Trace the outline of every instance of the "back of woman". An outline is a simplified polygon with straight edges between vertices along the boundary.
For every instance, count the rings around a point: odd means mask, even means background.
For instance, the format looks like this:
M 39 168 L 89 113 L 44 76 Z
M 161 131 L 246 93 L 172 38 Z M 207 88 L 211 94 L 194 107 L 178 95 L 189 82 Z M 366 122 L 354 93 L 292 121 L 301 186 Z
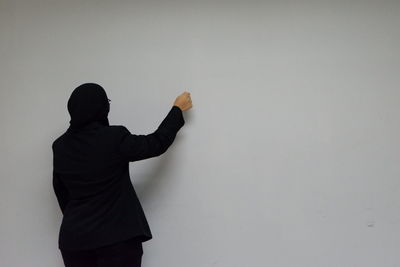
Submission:
M 71 116 L 70 127 L 52 143 L 53 155 L 53 185 L 63 216 L 60 228 L 58 244 L 66 266 L 140 266 L 140 261 L 142 254 L 142 243 L 151 239 L 152 235 L 142 207 L 130 179 L 129 170 L 129 162 L 141 160 L 158 156 L 165 152 L 173 142 L 179 129 L 185 124 L 182 111 L 191 108 L 190 95 L 186 92 L 179 96 L 169 112 L 155 132 L 145 135 L 132 134 L 127 128 L 121 125 L 110 125 L 107 118 L 110 108 L 109 100 L 104 89 L 99 84 L 87 83 L 76 88 L 68 101 L 68 110 Z M 110 265 L 112 261 L 116 265 Z

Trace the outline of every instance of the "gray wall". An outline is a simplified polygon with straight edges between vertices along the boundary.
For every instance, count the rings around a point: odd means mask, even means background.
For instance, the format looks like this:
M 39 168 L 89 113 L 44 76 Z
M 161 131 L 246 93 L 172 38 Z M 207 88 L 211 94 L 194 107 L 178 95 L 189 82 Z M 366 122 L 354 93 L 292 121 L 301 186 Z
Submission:
M 148 218 L 154 238 L 144 244 L 143 267 L 192 267 L 254 267 L 399 266 L 400 219 L 399 142 L 400 1 L 157 1 L 0 1 L 0 152 L 0 251 L 1 267 L 46 267 L 63 266 L 57 245 L 58 229 L 62 219 L 51 184 L 52 159 L 51 142 L 68 128 L 67 100 L 74 87 L 85 82 L 96 82 L 104 86 L 111 100 L 110 124 L 124 124 L 134 133 L 146 134 L 154 131 L 169 110 L 176 96 L 185 90 L 191 91 L 194 108 L 184 114 L 186 122 L 170 149 L 160 157 L 131 164 L 131 176 Z

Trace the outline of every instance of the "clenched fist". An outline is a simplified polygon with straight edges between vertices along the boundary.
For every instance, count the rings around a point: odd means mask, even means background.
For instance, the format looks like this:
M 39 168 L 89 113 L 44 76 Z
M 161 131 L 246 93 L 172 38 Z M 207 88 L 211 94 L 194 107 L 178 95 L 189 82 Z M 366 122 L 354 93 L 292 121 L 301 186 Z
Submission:
M 189 92 L 185 91 L 177 97 L 174 103 L 174 106 L 178 106 L 182 111 L 185 111 L 191 108 L 192 108 L 192 101 Z

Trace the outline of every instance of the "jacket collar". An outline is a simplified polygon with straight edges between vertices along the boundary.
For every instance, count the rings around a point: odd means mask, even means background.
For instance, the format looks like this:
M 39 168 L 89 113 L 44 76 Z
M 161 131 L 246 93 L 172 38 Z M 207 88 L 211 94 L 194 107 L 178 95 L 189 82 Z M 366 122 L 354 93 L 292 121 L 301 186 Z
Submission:
M 79 131 L 94 129 L 101 128 L 101 127 L 105 127 L 106 126 L 101 123 L 102 122 L 97 121 L 93 121 L 78 129 L 74 129 L 70 127 L 69 126 L 68 131 L 72 132 Z

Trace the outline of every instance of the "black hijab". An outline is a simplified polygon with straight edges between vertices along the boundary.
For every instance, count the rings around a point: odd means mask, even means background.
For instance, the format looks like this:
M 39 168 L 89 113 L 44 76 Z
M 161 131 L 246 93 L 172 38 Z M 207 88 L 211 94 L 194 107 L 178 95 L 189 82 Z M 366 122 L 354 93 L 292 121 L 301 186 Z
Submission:
M 105 91 L 100 85 L 93 83 L 85 83 L 75 88 L 70 97 L 67 105 L 69 113 L 71 117 L 70 124 L 70 128 L 74 130 L 80 129 L 92 122 L 98 122 L 106 126 L 109 126 L 108 115 L 110 108 L 109 100 Z

